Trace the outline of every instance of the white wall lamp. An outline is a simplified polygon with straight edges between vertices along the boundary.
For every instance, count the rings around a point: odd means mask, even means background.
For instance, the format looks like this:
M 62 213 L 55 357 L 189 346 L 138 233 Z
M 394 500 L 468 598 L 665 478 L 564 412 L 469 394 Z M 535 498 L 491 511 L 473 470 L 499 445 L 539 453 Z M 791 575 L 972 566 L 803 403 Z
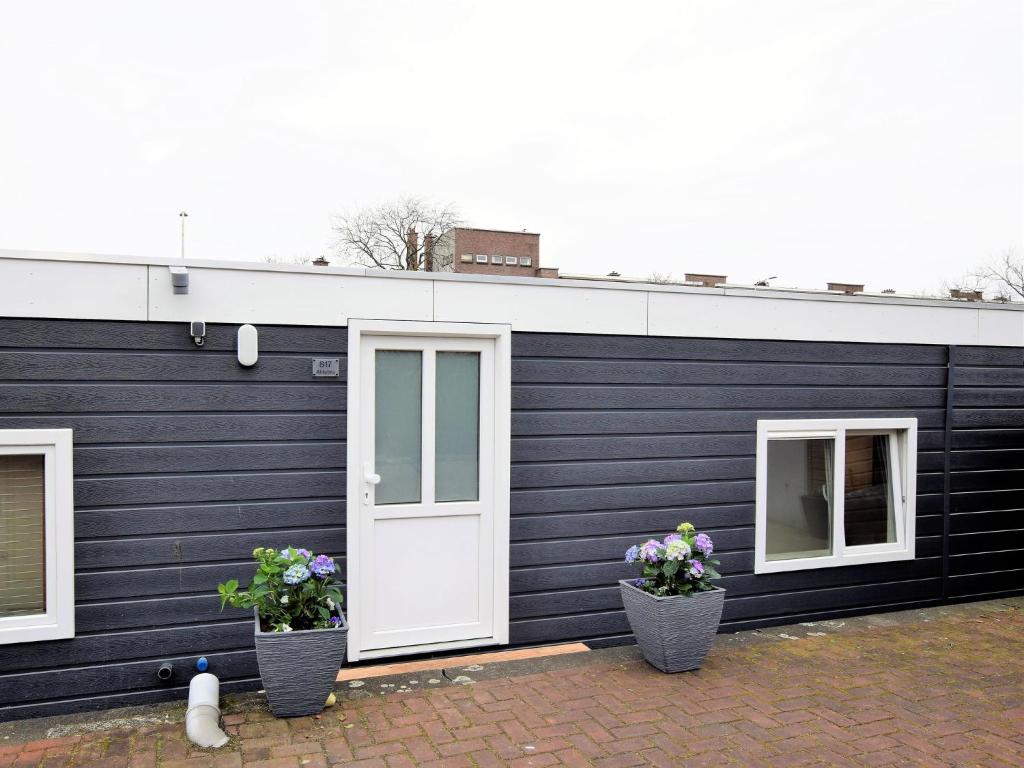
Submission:
M 250 367 L 256 364 L 258 357 L 258 333 L 256 328 L 250 324 L 245 324 L 238 327 L 237 338 L 237 355 L 239 364 L 245 367 Z

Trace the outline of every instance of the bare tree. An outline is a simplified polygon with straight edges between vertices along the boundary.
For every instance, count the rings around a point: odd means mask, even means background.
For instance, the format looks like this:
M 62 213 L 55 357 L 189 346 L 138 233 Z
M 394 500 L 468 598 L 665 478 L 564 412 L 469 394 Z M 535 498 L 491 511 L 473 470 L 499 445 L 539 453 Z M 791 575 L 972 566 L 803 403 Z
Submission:
M 1018 254 L 1014 248 L 1009 248 L 999 257 L 972 274 L 977 279 L 986 283 L 997 292 L 996 300 L 1024 300 L 1024 259 Z
M 394 202 L 337 217 L 333 227 L 336 237 L 335 246 L 340 257 L 349 263 L 389 270 L 427 270 L 439 271 L 450 268 L 454 255 L 449 249 L 437 248 L 437 244 L 460 222 L 456 210 L 451 206 L 435 206 L 418 197 L 408 197 Z

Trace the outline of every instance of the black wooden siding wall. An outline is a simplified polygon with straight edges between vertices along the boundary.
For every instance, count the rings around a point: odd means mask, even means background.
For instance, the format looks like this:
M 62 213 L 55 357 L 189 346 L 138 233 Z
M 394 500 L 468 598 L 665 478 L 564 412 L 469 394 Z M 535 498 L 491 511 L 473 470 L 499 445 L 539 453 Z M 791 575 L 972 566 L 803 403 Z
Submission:
M 516 643 L 537 643 L 575 638 L 615 644 L 629 637 L 614 581 L 636 575 L 620 558 L 627 546 L 649 535 L 668 532 L 684 519 L 710 531 L 717 545 L 728 595 L 722 623 L 726 630 L 940 602 L 944 598 L 980 597 L 1024 589 L 1024 361 L 1020 348 L 960 348 L 953 351 L 941 346 L 516 334 L 513 343 L 513 378 L 511 639 Z M 913 561 L 753 576 L 755 421 L 762 418 L 889 417 L 910 416 L 918 418 L 917 558 Z M 956 385 L 950 405 L 950 499 L 946 499 L 947 379 L 952 375 Z M 943 532 L 947 519 L 951 531 L 948 575 L 943 568 Z
M 248 578 L 253 547 L 295 543 L 338 554 L 344 553 L 346 420 L 344 379 L 311 379 L 311 356 L 341 356 L 343 373 L 347 329 L 259 327 L 260 362 L 249 370 L 237 365 L 234 326 L 209 326 L 205 347 L 196 349 L 184 324 L 0 320 L 0 428 L 74 428 L 76 637 L 71 640 L 0 646 L 0 719 L 94 707 L 125 705 L 186 696 L 196 657 L 206 654 L 225 691 L 254 687 L 259 679 L 252 644 L 252 618 L 234 610 L 220 613 L 215 584 L 242 573 Z M 169 687 L 156 682 L 157 661 L 173 660 L 176 675 Z
M 726 629 L 914 605 L 1024 589 L 1022 525 L 1024 460 L 1024 373 L 1021 349 L 960 348 L 953 353 L 955 395 L 947 404 L 947 347 L 517 334 L 513 339 L 511 640 L 518 645 L 587 638 L 596 644 L 622 642 L 629 633 L 613 583 L 633 573 L 620 559 L 628 544 L 688 519 L 714 535 L 727 578 Z M 197 351 L 182 324 L 0 320 L 0 428 L 72 427 L 75 431 L 77 637 L 73 640 L 0 646 L 0 719 L 182 697 L 197 655 L 206 654 L 226 691 L 256 686 L 251 617 L 218 610 L 215 583 L 248 570 L 254 546 L 305 545 L 344 556 L 346 329 L 260 326 L 260 362 L 252 369 L 240 369 L 234 357 L 235 326 L 210 326 L 206 347 Z M 758 417 L 905 416 L 919 418 L 918 558 L 914 561 L 753 577 L 754 428 Z M 342 357 L 342 378 L 313 380 L 309 375 L 311 356 Z M 154 678 L 158 660 L 175 661 L 176 679 L 166 688 Z

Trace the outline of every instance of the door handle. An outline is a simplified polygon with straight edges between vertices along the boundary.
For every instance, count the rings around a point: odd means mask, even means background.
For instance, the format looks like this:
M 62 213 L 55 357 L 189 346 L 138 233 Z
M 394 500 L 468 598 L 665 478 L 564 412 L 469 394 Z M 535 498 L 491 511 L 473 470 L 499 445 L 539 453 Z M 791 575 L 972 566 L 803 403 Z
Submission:
M 375 486 L 381 482 L 381 477 L 379 474 L 368 472 L 364 476 L 364 480 L 367 484 Z

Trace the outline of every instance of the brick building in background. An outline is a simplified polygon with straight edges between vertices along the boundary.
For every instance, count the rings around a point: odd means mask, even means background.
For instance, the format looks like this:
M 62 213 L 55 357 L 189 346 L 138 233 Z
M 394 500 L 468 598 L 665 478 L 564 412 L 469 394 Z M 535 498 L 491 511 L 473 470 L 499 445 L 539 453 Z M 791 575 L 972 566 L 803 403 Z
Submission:
M 540 235 L 536 233 L 467 228 L 460 227 L 452 230 L 438 240 L 434 248 L 434 269 L 469 274 L 488 274 L 550 278 L 558 278 L 558 269 L 542 267 L 540 263 Z

